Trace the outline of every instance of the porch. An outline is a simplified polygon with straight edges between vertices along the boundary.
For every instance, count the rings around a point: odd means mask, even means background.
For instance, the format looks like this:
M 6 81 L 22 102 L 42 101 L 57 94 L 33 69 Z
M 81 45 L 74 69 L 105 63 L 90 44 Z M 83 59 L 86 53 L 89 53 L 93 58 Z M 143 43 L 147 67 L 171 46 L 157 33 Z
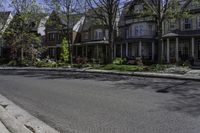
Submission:
M 162 48 L 163 46 L 163 58 L 166 63 L 175 63 L 181 61 L 194 60 L 195 62 L 199 62 L 200 60 L 200 37 L 188 37 L 186 36 L 182 37 L 178 36 L 180 37 L 168 37 L 163 39 Z
M 156 45 L 154 40 L 137 40 L 139 41 L 125 42 L 127 43 L 116 44 L 114 47 L 114 53 L 115 57 L 125 58 L 129 58 L 142 57 L 143 60 L 146 60 L 154 62 L 156 57 L 156 52 L 155 54 L 156 49 Z
M 89 43 L 75 44 L 73 46 L 73 59 L 76 60 L 77 58 L 81 58 L 82 59 L 87 60 L 87 62 L 94 63 L 99 63 L 101 64 L 106 62 L 106 59 L 108 51 L 108 43 L 103 41 L 104 42 L 100 42 L 96 43 L 98 42 Z

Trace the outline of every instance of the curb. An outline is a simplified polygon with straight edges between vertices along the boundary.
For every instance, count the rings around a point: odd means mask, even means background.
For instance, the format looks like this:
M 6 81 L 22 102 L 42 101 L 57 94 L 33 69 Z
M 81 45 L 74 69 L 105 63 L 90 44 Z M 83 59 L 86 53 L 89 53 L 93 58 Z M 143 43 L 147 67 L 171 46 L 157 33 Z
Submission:
M 9 133 L 61 133 L 57 131 L 56 130 L 45 123 L 37 118 L 31 115 L 27 112 L 16 105 L 5 97 L 0 94 L 0 133 L 3 133 L 1 129 L 1 127 L 5 127 L 2 129 L 7 129 Z M 2 121 L 2 125 L 1 123 Z
M 89 69 L 85 69 L 67 68 L 36 68 L 32 67 L 26 68 L 8 67 L 4 67 L 6 68 L 0 68 L 0 71 L 4 70 L 7 71 L 14 71 L 18 70 L 25 71 L 48 71 L 53 72 L 51 71 L 64 72 L 80 72 L 89 73 L 106 74 L 120 75 L 127 76 L 133 76 L 140 77 L 157 78 L 173 79 L 182 80 L 191 80 L 200 82 L 200 77 L 194 77 L 185 75 L 171 74 L 154 73 L 146 72 L 123 72 L 115 71 L 103 70 Z
M 12 116 L 1 106 L 0 107 L 0 120 L 8 130 L 12 133 L 32 133 L 31 131 L 26 128 L 23 124 L 17 121 L 17 119 L 16 119 Z

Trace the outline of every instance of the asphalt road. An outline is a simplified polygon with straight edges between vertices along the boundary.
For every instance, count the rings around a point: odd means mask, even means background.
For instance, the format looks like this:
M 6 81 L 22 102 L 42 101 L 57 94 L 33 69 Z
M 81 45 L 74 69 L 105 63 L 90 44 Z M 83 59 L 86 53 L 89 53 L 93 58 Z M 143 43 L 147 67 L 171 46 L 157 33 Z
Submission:
M 53 74 L 42 72 L 35 73 L 23 71 L 13 72 L 9 73 L 1 71 L 0 74 L 0 93 L 21 107 L 48 124 L 63 133 L 200 133 L 200 82 L 174 80 L 164 79 L 133 77 L 106 75 L 71 73 L 53 73 Z

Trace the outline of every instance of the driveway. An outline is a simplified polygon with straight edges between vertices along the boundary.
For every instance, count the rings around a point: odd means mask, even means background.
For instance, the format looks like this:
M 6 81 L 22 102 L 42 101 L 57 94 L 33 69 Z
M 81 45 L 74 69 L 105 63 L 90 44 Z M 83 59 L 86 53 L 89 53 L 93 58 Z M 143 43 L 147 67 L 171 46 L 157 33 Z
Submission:
M 63 133 L 200 133 L 200 82 L 187 81 L 181 80 L 174 80 L 153 78 L 131 77 L 111 75 L 63 72 L 40 72 L 12 71 L 8 72 L 4 71 L 0 71 L 0 93 L 27 111 Z

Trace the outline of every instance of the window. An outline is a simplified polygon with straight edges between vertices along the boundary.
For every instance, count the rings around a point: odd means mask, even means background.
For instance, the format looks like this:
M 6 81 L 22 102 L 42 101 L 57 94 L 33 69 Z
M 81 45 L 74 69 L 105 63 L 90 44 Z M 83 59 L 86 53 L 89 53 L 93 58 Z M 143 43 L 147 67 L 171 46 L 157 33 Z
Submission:
M 89 39 L 89 34 L 90 33 L 86 32 L 84 34 L 84 39 L 87 40 Z
M 189 29 L 191 29 L 192 21 L 191 19 L 187 18 L 185 20 L 184 27 L 186 30 Z
M 140 36 L 144 35 L 144 30 L 143 25 L 140 25 L 140 30 L 139 34 Z
M 135 12 L 136 13 L 140 13 L 143 9 L 143 5 L 141 4 L 137 5 L 135 5 L 134 13 Z
M 103 38 L 103 33 L 102 29 L 97 29 L 96 31 L 95 29 L 94 38 L 96 40 L 104 39 Z
M 49 39 L 50 41 L 54 41 L 55 39 L 55 34 L 53 33 L 49 33 Z
M 140 27 L 136 26 L 135 27 L 135 36 L 138 36 L 139 34 L 139 29 L 138 28 Z
M 174 30 L 176 28 L 175 23 L 176 23 L 175 20 L 170 20 L 169 23 L 169 30 Z
M 197 19 L 197 28 L 200 28 L 200 16 L 198 16 Z

